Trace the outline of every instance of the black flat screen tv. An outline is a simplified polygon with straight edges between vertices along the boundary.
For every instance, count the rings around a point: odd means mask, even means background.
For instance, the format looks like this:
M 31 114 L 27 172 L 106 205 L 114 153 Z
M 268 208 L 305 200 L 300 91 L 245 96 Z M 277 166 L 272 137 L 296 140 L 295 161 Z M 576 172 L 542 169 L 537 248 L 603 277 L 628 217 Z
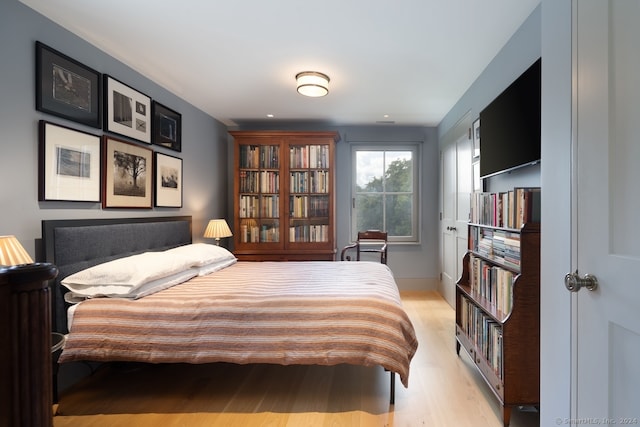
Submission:
M 539 59 L 485 108 L 480 113 L 480 177 L 485 178 L 539 162 L 541 157 L 541 59 Z

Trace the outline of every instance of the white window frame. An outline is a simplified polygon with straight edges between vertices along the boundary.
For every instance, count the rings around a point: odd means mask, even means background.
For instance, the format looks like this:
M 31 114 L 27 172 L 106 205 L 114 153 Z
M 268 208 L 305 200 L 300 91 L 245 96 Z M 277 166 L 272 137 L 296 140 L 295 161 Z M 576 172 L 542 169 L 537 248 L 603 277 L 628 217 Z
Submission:
M 407 243 L 420 243 L 420 213 L 421 199 L 420 182 L 422 161 L 421 156 L 420 144 L 416 143 L 404 144 L 387 143 L 383 144 L 352 144 L 351 149 L 352 170 L 351 187 L 351 204 L 350 233 L 352 241 L 356 241 L 358 231 L 364 230 L 357 230 L 357 209 L 356 205 L 357 183 L 357 157 L 356 153 L 359 151 L 411 151 L 414 164 L 412 169 L 413 173 L 413 203 L 412 222 L 411 226 L 412 230 L 412 234 L 408 236 L 388 236 L 388 242 Z M 382 221 L 386 224 L 386 219 Z

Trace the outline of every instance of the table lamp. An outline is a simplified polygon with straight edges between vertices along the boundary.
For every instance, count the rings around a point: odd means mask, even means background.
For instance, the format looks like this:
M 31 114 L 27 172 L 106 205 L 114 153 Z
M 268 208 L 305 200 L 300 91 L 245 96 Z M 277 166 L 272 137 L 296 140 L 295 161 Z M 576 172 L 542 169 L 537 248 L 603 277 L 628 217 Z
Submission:
M 9 266 L 13 266 L 33 263 L 32 259 L 14 235 L 8 235 L 6 236 L 0 236 L 0 265 Z
M 224 238 L 232 236 L 232 233 L 225 219 L 213 219 L 209 221 L 209 222 L 204 233 L 204 238 L 214 238 L 218 247 L 220 244 L 220 238 Z

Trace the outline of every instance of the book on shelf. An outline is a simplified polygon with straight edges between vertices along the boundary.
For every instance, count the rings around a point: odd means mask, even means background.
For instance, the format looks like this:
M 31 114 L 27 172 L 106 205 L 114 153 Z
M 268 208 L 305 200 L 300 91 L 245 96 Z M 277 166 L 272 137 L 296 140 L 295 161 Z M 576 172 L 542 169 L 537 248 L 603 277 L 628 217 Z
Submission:
M 265 218 L 277 218 L 279 214 L 279 195 L 269 195 L 267 196 L 262 196 L 261 200 L 260 213 L 260 217 Z
M 514 189 L 515 193 L 515 201 L 516 205 L 515 212 L 516 217 L 515 222 L 515 228 L 521 228 L 525 223 L 532 222 L 540 222 L 541 218 L 541 191 L 540 187 L 518 187 Z
M 329 168 L 329 145 L 310 145 L 309 148 L 309 153 L 310 157 L 309 166 L 312 168 Z
M 253 145 L 242 145 L 239 147 L 240 155 L 240 167 L 245 168 L 257 168 L 259 163 L 259 146 Z
M 476 227 L 470 227 L 469 238 L 469 248 L 477 254 L 491 260 L 498 262 L 515 269 L 519 269 L 520 265 L 520 234 L 512 231 L 488 228 Z
M 328 236 L 329 226 L 325 224 L 318 225 L 293 225 L 289 227 L 289 242 L 324 242 L 328 241 Z
M 475 346 L 488 364 L 494 371 L 499 378 L 503 378 L 502 357 L 502 329 L 501 325 L 489 317 L 478 307 L 466 297 L 462 297 L 461 302 L 461 306 L 460 327 L 470 340 Z
M 330 168 L 329 153 L 329 145 L 297 145 L 289 147 L 290 163 L 290 167 L 295 168 Z
M 270 168 L 277 169 L 279 166 L 279 146 L 273 146 L 245 145 L 240 145 L 239 149 L 240 165 L 241 168 Z
M 260 191 L 264 193 L 277 193 L 279 190 L 279 173 L 276 171 L 260 171 Z
M 262 146 L 261 151 L 260 167 L 265 168 L 270 168 L 277 169 L 279 166 L 279 147 L 276 145 L 270 145 L 266 146 Z
M 315 193 L 329 193 L 329 173 L 325 170 L 314 170 L 310 171 L 290 171 L 290 191 L 293 193 L 304 193 L 308 192 Z
M 513 282 L 515 276 L 513 272 L 492 264 L 481 258 L 471 255 L 469 259 L 469 264 L 470 278 L 469 285 L 472 293 L 478 295 L 483 298 L 497 310 L 505 314 L 509 313 L 513 305 Z
M 488 192 L 476 192 L 471 195 L 470 219 L 472 223 L 498 227 L 520 229 L 525 223 L 532 222 L 536 223 L 541 221 L 541 187 L 516 187 L 512 190 L 494 193 Z

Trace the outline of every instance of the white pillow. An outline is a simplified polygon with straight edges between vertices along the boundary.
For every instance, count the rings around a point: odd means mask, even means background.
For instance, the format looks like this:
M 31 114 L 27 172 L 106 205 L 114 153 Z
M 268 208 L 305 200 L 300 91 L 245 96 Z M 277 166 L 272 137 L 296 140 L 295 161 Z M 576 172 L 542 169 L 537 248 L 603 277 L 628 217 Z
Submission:
M 91 267 L 64 278 L 61 283 L 74 293 L 87 296 L 100 295 L 125 295 L 131 293 L 141 286 L 152 281 L 172 275 L 190 269 L 191 265 L 187 258 L 172 256 L 164 252 L 148 252 L 118 259 Z
M 176 257 L 183 257 L 190 267 L 199 267 L 215 263 L 226 262 L 232 260 L 236 260 L 236 257 L 226 249 L 222 247 L 214 245 L 202 243 L 194 243 L 166 250 L 165 253 L 170 254 Z
M 236 263 L 238 259 L 234 258 L 215 262 L 205 265 L 198 267 L 194 267 L 197 271 L 199 276 L 203 276 L 220 270 Z
M 82 290 L 79 285 L 75 285 L 76 291 L 67 292 L 64 296 L 66 302 L 73 304 L 83 301 L 89 298 L 108 297 L 138 299 L 184 282 L 198 275 L 198 270 L 194 269 L 190 269 L 181 271 L 169 276 L 153 280 L 128 291 L 121 287 L 92 285 L 82 286 Z

